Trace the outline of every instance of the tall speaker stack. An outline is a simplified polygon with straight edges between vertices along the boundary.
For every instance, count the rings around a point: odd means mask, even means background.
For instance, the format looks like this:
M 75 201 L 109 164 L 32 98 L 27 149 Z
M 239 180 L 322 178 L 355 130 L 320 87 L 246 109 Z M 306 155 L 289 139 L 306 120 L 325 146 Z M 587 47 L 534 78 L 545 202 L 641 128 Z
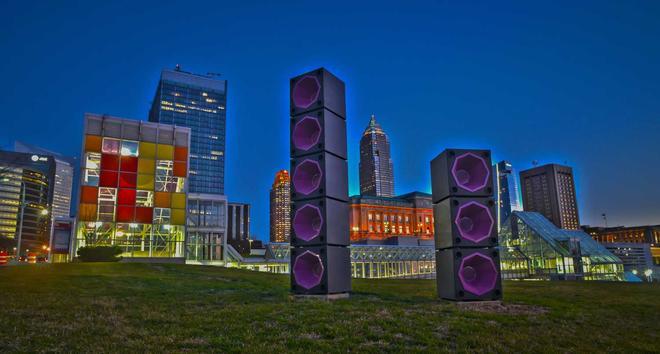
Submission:
M 489 150 L 473 150 L 447 149 L 431 161 L 432 194 L 435 229 L 436 263 L 436 273 L 438 297 L 454 301 L 477 301 L 500 300 L 502 295 L 497 233 L 495 219 L 495 203 L 493 196 L 492 164 Z
M 291 191 L 291 286 L 293 294 L 336 298 L 347 297 L 351 289 L 349 241 L 349 220 L 346 127 L 345 87 L 343 82 L 325 69 L 321 68 L 293 78 L 290 82 L 290 96 L 291 118 L 290 126 L 292 186 Z

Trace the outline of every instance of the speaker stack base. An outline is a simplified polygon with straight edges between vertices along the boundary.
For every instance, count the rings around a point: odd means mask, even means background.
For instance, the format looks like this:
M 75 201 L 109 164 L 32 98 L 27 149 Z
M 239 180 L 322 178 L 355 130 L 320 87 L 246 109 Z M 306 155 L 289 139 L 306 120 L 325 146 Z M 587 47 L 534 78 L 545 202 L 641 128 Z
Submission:
M 348 299 L 350 297 L 350 293 L 344 293 L 331 294 L 313 295 L 304 295 L 302 294 L 290 295 L 290 298 L 294 300 L 303 300 L 326 301 L 332 301 L 344 299 Z

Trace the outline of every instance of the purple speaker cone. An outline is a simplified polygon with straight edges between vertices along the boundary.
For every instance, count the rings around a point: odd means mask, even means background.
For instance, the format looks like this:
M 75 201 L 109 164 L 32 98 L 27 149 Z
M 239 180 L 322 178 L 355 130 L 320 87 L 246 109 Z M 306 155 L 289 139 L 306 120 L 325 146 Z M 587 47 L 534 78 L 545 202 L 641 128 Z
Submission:
M 321 135 L 321 125 L 316 117 L 306 116 L 294 126 L 292 134 L 293 143 L 296 148 L 307 151 L 318 143 Z
M 292 92 L 292 98 L 294 105 L 298 108 L 307 108 L 313 104 L 318 98 L 320 93 L 320 84 L 317 78 L 311 75 L 307 75 L 302 78 L 295 83 Z
M 293 176 L 293 184 L 296 191 L 301 193 L 307 195 L 319 188 L 323 174 L 319 163 L 310 159 L 305 159 L 304 161 L 296 166 Z
M 480 242 L 490 236 L 494 224 L 494 220 L 488 207 L 476 202 L 472 201 L 461 206 L 454 221 L 462 238 L 475 242 Z
M 490 169 L 485 159 L 473 153 L 469 152 L 457 157 L 455 160 L 451 170 L 453 178 L 458 186 L 471 192 L 475 192 L 483 188 L 488 184 L 490 176 Z
M 295 259 L 292 272 L 295 278 L 296 284 L 306 289 L 310 289 L 318 285 L 321 281 L 323 276 L 324 270 L 323 264 L 320 256 L 310 251 L 306 251 Z
M 480 296 L 494 289 L 497 281 L 498 273 L 497 268 L 491 257 L 489 257 L 480 253 L 474 253 L 466 257 L 461 262 L 458 274 L 460 282 L 465 290 L 478 296 Z
M 293 227 L 296 237 L 305 241 L 309 241 L 317 237 L 320 233 L 323 223 L 323 218 L 320 209 L 313 205 L 307 204 L 295 212 L 293 223 Z

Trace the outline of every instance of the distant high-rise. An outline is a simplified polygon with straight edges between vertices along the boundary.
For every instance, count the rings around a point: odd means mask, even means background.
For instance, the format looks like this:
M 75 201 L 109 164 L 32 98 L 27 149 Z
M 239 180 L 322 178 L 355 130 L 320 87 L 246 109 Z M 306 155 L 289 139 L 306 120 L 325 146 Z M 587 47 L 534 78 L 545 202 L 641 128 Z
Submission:
M 51 208 L 54 188 L 55 166 L 52 156 L 5 151 L 0 151 L 0 212 L 0 249 L 10 250 L 17 246 L 16 252 L 22 255 L 29 250 L 40 250 L 42 246 L 48 244 L 49 240 L 51 220 Z M 20 234 L 21 246 L 16 245 Z
M 149 121 L 191 128 L 189 171 L 188 200 L 189 215 L 200 216 L 188 220 L 188 261 L 211 261 L 224 260 L 224 250 L 227 243 L 227 199 L 224 194 L 226 118 L 227 82 L 211 75 L 200 75 L 182 71 L 178 65 L 175 69 L 162 71 L 149 115 Z
M 560 228 L 578 230 L 580 226 L 577 204 L 575 187 L 572 168 L 556 164 L 548 164 L 520 172 L 520 177 L 523 201 L 523 207 L 525 211 L 534 211 L 543 215 L 553 223 Z
M 75 163 L 73 159 L 65 157 L 60 154 L 44 149 L 21 142 L 16 141 L 14 147 L 16 152 L 53 156 L 56 168 L 54 184 L 54 190 L 52 208 L 52 216 L 55 218 L 69 218 L 71 215 L 71 203 L 73 187 L 74 173 L 74 167 Z
M 389 139 L 379 124 L 376 122 L 375 115 L 372 115 L 369 124 L 365 130 L 360 141 L 360 159 L 359 164 L 360 192 L 362 195 L 394 197 L 394 183 L 393 164 L 391 159 Z
M 507 220 L 513 211 L 522 211 L 519 199 L 518 184 L 517 186 L 516 177 L 511 164 L 506 161 L 501 161 L 493 166 L 493 172 L 495 191 L 496 191 L 495 196 L 498 205 L 497 214 L 498 230 L 500 229 L 502 224 Z
M 250 239 L 250 204 L 243 203 L 229 202 L 228 207 L 228 241 L 245 241 Z
M 191 128 L 190 172 L 189 193 L 224 194 L 226 121 L 226 104 L 227 82 L 213 77 L 194 74 L 182 71 L 178 67 L 174 70 L 163 70 L 161 76 L 149 115 L 149 121 L 187 127 Z
M 276 175 L 270 193 L 270 242 L 290 242 L 290 236 L 290 176 L 287 170 L 280 170 Z

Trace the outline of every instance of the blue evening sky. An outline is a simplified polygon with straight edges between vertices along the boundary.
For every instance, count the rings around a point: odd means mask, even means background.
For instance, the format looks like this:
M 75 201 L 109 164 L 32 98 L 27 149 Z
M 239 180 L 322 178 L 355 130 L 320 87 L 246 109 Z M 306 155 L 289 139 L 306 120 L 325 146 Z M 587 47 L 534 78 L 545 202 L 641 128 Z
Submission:
M 601 225 L 601 213 L 607 213 L 610 225 L 660 223 L 660 2 L 656 1 L 396 1 L 217 1 L 197 2 L 83 1 L 4 1 L 0 18 L 0 80 L 0 147 L 7 148 L 17 139 L 71 155 L 80 155 L 83 112 L 103 113 L 145 120 L 161 69 L 180 63 L 185 70 L 199 73 L 218 72 L 229 81 L 226 191 L 230 200 L 252 203 L 252 232 L 262 239 L 268 239 L 268 192 L 276 170 L 288 167 L 288 78 L 323 65 L 347 83 L 350 193 L 359 192 L 357 172 L 359 137 L 373 112 L 391 139 L 397 192 L 430 191 L 429 161 L 445 147 L 492 148 L 496 159 L 509 159 L 518 170 L 531 167 L 531 161 L 566 163 L 574 168 L 578 185 L 579 210 L 583 224 Z

